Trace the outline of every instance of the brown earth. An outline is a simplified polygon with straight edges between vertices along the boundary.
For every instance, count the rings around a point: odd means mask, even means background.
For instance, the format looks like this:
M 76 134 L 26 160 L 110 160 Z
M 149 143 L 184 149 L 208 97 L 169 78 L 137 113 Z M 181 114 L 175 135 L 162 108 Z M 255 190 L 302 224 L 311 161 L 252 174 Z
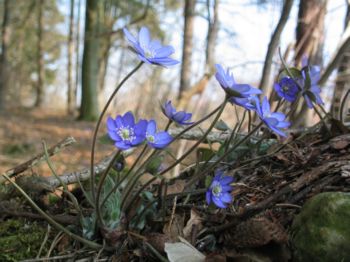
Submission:
M 64 149 L 58 154 L 51 158 L 59 174 L 65 172 L 76 171 L 89 166 L 90 160 L 90 151 L 93 131 L 95 126 L 93 122 L 78 121 L 72 116 L 68 116 L 63 112 L 52 111 L 44 109 L 13 109 L 3 115 L 0 115 L 0 173 L 16 166 L 30 159 L 36 155 L 43 152 L 42 140 L 44 140 L 49 148 L 68 136 L 73 136 L 78 142 Z M 109 154 L 113 150 L 113 146 L 103 145 L 98 145 L 96 155 L 96 161 Z M 46 176 L 52 175 L 46 163 L 42 163 L 33 169 L 35 173 Z M 98 135 L 103 136 L 105 128 L 102 123 L 102 129 Z

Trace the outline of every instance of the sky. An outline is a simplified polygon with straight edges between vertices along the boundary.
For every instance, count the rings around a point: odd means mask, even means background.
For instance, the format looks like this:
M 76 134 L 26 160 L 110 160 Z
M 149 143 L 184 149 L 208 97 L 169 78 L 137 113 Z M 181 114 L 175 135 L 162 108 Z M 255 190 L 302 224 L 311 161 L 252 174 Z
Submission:
M 237 82 L 243 82 L 252 84 L 256 84 L 260 81 L 263 63 L 267 50 L 271 35 L 278 21 L 281 11 L 281 7 L 280 0 L 271 0 L 272 4 L 261 6 L 254 5 L 251 0 L 220 0 L 219 13 L 220 28 L 216 51 L 216 62 L 226 67 L 231 68 Z M 342 33 L 346 8 L 345 0 L 329 0 L 325 23 L 326 27 L 325 38 L 324 59 L 326 65 L 336 49 Z M 181 60 L 182 38 L 183 23 L 182 10 L 175 12 L 165 12 L 162 18 L 162 28 L 169 33 L 165 44 L 169 44 L 173 45 L 176 51 L 174 58 Z M 192 73 L 194 83 L 202 75 L 205 49 L 205 39 L 207 31 L 207 23 L 202 17 L 196 17 L 195 22 L 195 27 L 193 61 L 194 61 Z M 290 17 L 282 34 L 280 45 L 283 51 L 287 45 L 295 40 L 295 31 L 299 1 L 295 1 Z M 116 71 L 119 61 L 117 52 L 111 55 L 107 79 L 107 92 L 113 89 L 116 79 Z M 166 79 L 170 79 L 169 83 L 176 90 L 179 82 L 178 78 L 180 69 L 180 65 L 167 70 L 163 73 Z M 68 17 L 69 0 L 59 0 L 61 11 Z M 84 5 L 85 1 L 81 0 L 82 9 L 81 12 L 81 28 L 84 29 Z M 327 88 L 328 92 L 324 92 L 324 96 L 331 96 L 331 88 Z M 64 28 L 68 31 L 68 18 L 65 23 Z M 208 92 L 216 86 L 211 82 Z M 125 57 L 132 59 L 133 54 L 129 53 Z M 145 69 L 145 75 L 149 74 L 151 69 Z M 132 33 L 137 33 L 136 28 L 131 28 Z M 66 67 L 64 65 L 61 72 L 65 74 Z M 234 32 L 233 36 L 227 33 L 227 31 Z M 130 69 L 125 68 L 125 73 Z M 199 4 L 196 8 L 202 8 Z M 212 98 L 216 98 L 215 92 Z M 158 8 L 162 11 L 162 6 Z

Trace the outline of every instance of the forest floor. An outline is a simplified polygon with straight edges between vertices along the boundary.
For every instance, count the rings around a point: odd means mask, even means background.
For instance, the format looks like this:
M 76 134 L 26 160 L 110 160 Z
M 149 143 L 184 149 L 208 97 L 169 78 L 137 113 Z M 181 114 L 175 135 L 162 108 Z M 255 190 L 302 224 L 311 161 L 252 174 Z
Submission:
M 77 143 L 66 148 L 52 158 L 58 173 L 76 171 L 88 167 L 90 160 L 91 141 L 95 123 L 93 122 L 77 121 L 73 116 L 69 116 L 64 112 L 59 112 L 51 110 L 25 109 L 12 109 L 10 114 L 0 115 L 0 173 L 1 173 L 26 161 L 38 154 L 43 152 L 42 141 L 45 141 L 48 147 L 52 146 L 69 136 L 74 137 Z M 110 146 L 99 145 L 96 155 L 97 161 L 112 151 Z M 33 171 L 40 175 L 47 176 L 51 174 L 45 162 L 36 167 Z M 102 130 L 100 134 L 103 135 L 104 126 L 102 125 Z
M 291 239 L 290 230 L 294 218 L 308 199 L 322 192 L 349 192 L 350 179 L 349 175 L 350 147 L 350 133 L 348 129 L 332 121 L 330 126 L 326 128 L 320 124 L 309 130 L 299 133 L 290 133 L 288 139 L 281 144 L 273 144 L 260 156 L 255 148 L 250 149 L 246 157 L 236 161 L 236 155 L 232 153 L 231 165 L 226 174 L 235 178 L 236 182 L 232 194 L 234 201 L 231 207 L 225 210 L 218 210 L 206 207 L 204 194 L 180 195 L 184 190 L 184 186 L 192 177 L 194 171 L 185 172 L 166 186 L 165 197 L 166 201 L 162 202 L 164 209 L 160 212 L 153 206 L 153 215 L 142 231 L 136 233 L 129 231 L 125 241 L 118 240 L 111 246 L 118 246 L 121 242 L 128 243 L 128 247 L 121 250 L 124 261 L 137 261 L 141 258 L 147 257 L 144 261 L 153 261 L 161 252 L 164 256 L 164 242 L 177 242 L 180 235 L 206 255 L 209 261 L 225 261 L 230 258 L 236 261 L 289 261 L 293 252 L 288 243 Z M 63 113 L 39 110 L 19 110 L 12 110 L 10 115 L 0 116 L 0 173 L 18 165 L 43 152 L 42 140 L 46 141 L 49 148 L 70 135 L 78 141 L 51 158 L 58 174 L 80 170 L 89 166 L 91 141 L 95 123 L 79 121 Z M 14 261 L 11 255 L 18 245 L 26 247 L 24 251 L 31 250 L 36 252 L 22 255 L 27 259 L 39 254 L 37 252 L 45 235 L 54 236 L 30 209 L 21 201 L 15 204 L 14 199 L 8 199 L 0 205 L 0 261 Z M 57 244 L 57 255 L 74 255 L 83 252 L 82 257 L 93 257 L 78 245 L 73 245 L 71 239 L 62 238 Z M 65 208 L 69 206 L 66 197 L 56 205 L 41 204 L 53 214 L 67 215 Z M 51 177 L 51 173 L 45 161 L 28 172 Z M 99 144 L 96 156 L 96 162 L 110 153 L 114 147 Z M 191 187 L 185 189 L 193 192 L 207 190 L 203 178 Z M 257 260 L 235 260 L 241 258 L 250 258 L 252 253 L 265 259 Z M 277 245 L 279 252 L 271 254 L 271 243 Z M 157 196 L 158 188 L 151 185 L 149 191 L 154 193 L 153 197 Z M 28 243 L 38 244 L 27 248 L 22 239 L 28 239 Z M 136 205 L 128 214 L 135 214 L 140 207 Z M 83 199 L 78 199 L 85 212 L 90 211 L 83 204 Z M 105 234 L 107 241 L 112 241 L 114 235 Z M 29 228 L 35 229 L 36 234 L 24 231 Z M 21 220 L 21 216 L 31 218 L 30 225 L 27 219 Z M 99 252 L 92 250 L 93 256 L 100 256 Z M 103 124 L 100 137 L 106 132 Z M 76 218 L 71 211 L 68 218 Z M 110 254 L 106 252 L 103 257 L 110 258 Z M 19 233 L 15 240 L 12 232 Z M 219 248 L 213 251 L 213 247 Z

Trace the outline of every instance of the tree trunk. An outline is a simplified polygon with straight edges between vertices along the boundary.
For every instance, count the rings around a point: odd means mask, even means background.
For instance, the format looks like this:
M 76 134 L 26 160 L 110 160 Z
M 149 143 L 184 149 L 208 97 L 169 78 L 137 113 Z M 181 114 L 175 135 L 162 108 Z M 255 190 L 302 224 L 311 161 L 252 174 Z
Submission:
M 99 29 L 100 9 L 101 1 L 95 0 L 87 0 L 86 5 L 85 31 L 84 42 L 84 47 L 82 69 L 82 92 L 80 112 L 80 119 L 83 120 L 93 121 L 97 119 L 99 114 L 98 105 L 98 100 L 97 83 L 99 67 L 99 42 L 98 33 Z
M 322 65 L 322 51 L 324 40 L 324 20 L 328 0 L 300 0 L 298 16 L 298 22 L 296 32 L 295 62 L 296 66 L 300 67 L 302 59 L 305 55 L 309 60 L 309 64 L 316 65 Z M 306 125 L 311 119 L 311 114 L 314 112 L 309 110 L 305 102 L 302 98 L 297 109 L 292 115 L 291 120 L 293 127 L 297 127 L 301 125 Z
M 272 66 L 272 60 L 277 49 L 280 39 L 280 37 L 285 26 L 288 20 L 293 4 L 294 0 L 285 0 L 284 3 L 281 16 L 273 34 L 270 41 L 265 59 L 262 75 L 262 76 L 259 87 L 263 92 L 265 96 L 266 95 L 269 96 L 269 93 L 271 89 L 270 86 L 270 78 Z
M 194 95 L 203 93 L 210 79 L 215 72 L 215 53 L 216 41 L 219 28 L 219 17 L 218 13 L 219 5 L 219 0 L 214 0 L 212 9 L 210 6 L 210 0 L 207 0 L 208 26 L 207 37 L 206 50 L 205 71 L 203 75 L 196 84 L 189 89 L 183 93 L 181 99 L 179 100 L 178 107 L 181 108 L 186 108 L 188 105 L 190 100 Z
M 191 64 L 192 66 L 191 56 L 193 49 L 193 41 L 194 20 L 195 16 L 194 15 L 196 0 L 186 0 L 184 10 L 184 26 L 183 45 L 182 62 L 181 67 L 180 84 L 178 96 L 178 100 L 180 100 L 182 96 L 184 91 L 189 89 L 191 84 Z
M 38 39 L 37 46 L 38 51 L 37 52 L 37 72 L 38 76 L 36 90 L 36 100 L 34 106 L 37 107 L 41 107 L 43 103 L 44 95 L 44 82 L 45 74 L 43 54 L 43 18 L 44 0 L 39 0 L 38 11 L 38 26 L 37 35 Z
M 300 0 L 298 16 L 298 22 L 296 32 L 296 46 L 295 65 L 300 66 L 302 58 L 306 55 L 309 59 L 310 64 L 322 65 L 322 52 L 324 40 L 324 19 L 326 11 L 327 4 L 328 0 Z
M 80 22 L 81 4 L 81 0 L 78 0 L 78 7 L 76 23 L 76 42 L 75 51 L 76 55 L 75 68 L 76 77 L 75 78 L 75 96 L 76 98 L 78 94 L 77 93 L 79 89 L 80 77 L 79 78 L 80 74 Z
M 341 118 L 340 117 L 340 109 L 342 98 L 345 92 L 345 90 L 349 88 L 348 84 L 350 80 L 350 51 L 347 51 L 343 56 L 340 63 L 338 70 L 338 72 L 331 105 L 333 117 L 337 119 Z M 350 0 L 347 0 L 347 11 L 345 19 L 344 28 L 344 33 L 349 30 L 350 32 Z M 341 121 L 344 119 L 340 119 Z
M 74 84 L 72 78 L 72 58 L 74 49 L 73 38 L 74 15 L 74 0 L 70 0 L 70 12 L 69 25 L 68 46 L 68 66 L 67 71 L 68 69 L 67 76 L 67 85 L 68 89 L 67 96 L 67 104 L 68 114 L 73 114 L 75 109 L 75 95 Z
M 8 88 L 7 83 L 8 85 L 8 58 L 7 51 L 10 39 L 9 15 L 10 14 L 9 5 L 10 0 L 4 0 L 4 11 L 3 15 L 2 32 L 2 50 L 0 58 L 0 112 L 4 111 L 5 107 L 6 99 L 6 95 Z

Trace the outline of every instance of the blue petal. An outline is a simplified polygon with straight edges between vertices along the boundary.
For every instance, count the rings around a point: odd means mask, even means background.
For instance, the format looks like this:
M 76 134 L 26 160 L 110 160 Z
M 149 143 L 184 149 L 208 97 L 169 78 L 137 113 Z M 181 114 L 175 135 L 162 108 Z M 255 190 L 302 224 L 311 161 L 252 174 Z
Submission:
M 168 57 L 169 58 L 160 58 L 154 57 L 156 58 L 149 58 L 148 60 L 153 64 L 165 66 L 170 66 L 175 65 L 179 63 L 179 61 L 173 59 Z
M 220 182 L 221 185 L 229 184 L 233 182 L 234 180 L 234 178 L 230 176 L 226 176 L 222 177 L 222 178 Z
M 146 131 L 148 135 L 154 135 L 156 133 L 157 125 L 156 127 L 156 123 L 153 119 L 149 121 L 147 127 L 147 131 Z
M 306 93 L 305 95 L 304 93 L 304 98 L 306 102 L 308 107 L 311 108 L 313 108 L 313 105 L 311 100 Z
M 152 40 L 149 45 L 149 48 L 153 50 L 156 50 L 162 48 L 162 43 L 161 45 L 160 41 L 156 40 Z
M 160 48 L 156 50 L 155 51 L 155 58 L 167 57 L 169 56 L 175 52 L 174 48 L 171 46 L 165 46 Z
M 115 125 L 116 123 L 117 128 L 119 128 L 124 126 L 123 122 L 123 118 L 119 115 L 118 115 L 115 120 Z
M 147 29 L 149 28 L 143 27 L 140 29 L 139 36 L 138 34 L 140 46 L 144 49 L 148 49 L 150 44 L 151 39 L 149 30 Z
M 127 144 L 123 141 L 118 141 L 120 142 L 116 142 L 115 145 L 118 149 L 122 150 L 126 150 L 130 148 L 131 148 L 130 144 Z
M 250 91 L 251 87 L 250 85 L 246 84 L 235 84 L 233 87 L 234 90 L 243 95 L 246 93 L 248 93 L 248 91 Z M 246 94 L 248 95 L 250 94 Z
M 206 201 L 209 206 L 211 202 L 211 190 L 207 190 L 206 193 Z
M 134 117 L 132 113 L 130 111 L 126 113 L 125 114 L 122 118 L 124 126 L 134 127 L 135 123 Z
M 289 127 L 291 123 L 286 121 L 281 121 L 283 122 L 279 122 L 277 126 L 279 128 L 288 128 Z
M 140 136 L 144 138 L 145 137 L 148 124 L 148 121 L 146 120 L 140 120 L 134 127 L 134 131 L 136 135 L 136 136 Z
M 107 129 L 112 131 L 117 129 L 117 127 L 113 118 L 109 117 L 108 116 L 107 123 Z
M 212 199 L 215 205 L 220 208 L 226 208 L 226 205 L 221 201 L 222 200 L 217 197 L 214 197 L 213 195 Z
M 192 115 L 192 113 L 186 113 L 183 119 L 183 121 L 187 121 L 191 119 Z
M 227 193 L 223 193 L 220 198 L 221 198 L 221 201 L 226 203 L 230 203 L 232 202 L 232 198 L 231 194 Z
M 111 139 L 115 141 L 117 141 L 117 142 L 122 140 L 120 136 L 114 131 L 108 131 L 108 134 Z
M 130 43 L 134 45 L 137 44 L 137 39 L 125 28 L 123 28 L 123 31 L 125 36 Z
M 139 54 L 138 57 L 140 60 L 148 64 L 153 64 L 148 60 L 150 59 L 148 59 L 143 55 Z
M 274 132 L 281 136 L 286 137 L 288 136 L 281 130 L 275 127 L 271 126 L 270 125 L 270 129 Z
M 283 113 L 279 112 L 274 112 L 276 113 L 272 113 L 271 116 L 271 117 L 275 118 L 279 121 L 283 121 L 286 117 Z
M 145 136 L 141 136 L 143 135 L 139 136 L 135 136 L 137 137 L 133 140 L 132 140 L 131 144 L 134 146 L 138 145 L 144 142 L 145 140 Z
M 171 142 L 173 138 L 172 137 L 169 133 L 165 131 L 162 131 L 156 134 L 155 135 L 155 139 L 157 142 L 158 143 L 167 144 Z
M 222 185 L 222 192 L 228 192 L 233 190 L 233 187 L 228 185 Z
M 262 113 L 263 115 L 267 115 L 270 114 L 270 105 L 266 96 L 263 98 L 262 105 Z
M 184 111 L 180 111 L 176 113 L 173 115 L 173 120 L 181 124 L 184 119 L 184 118 L 186 114 Z

